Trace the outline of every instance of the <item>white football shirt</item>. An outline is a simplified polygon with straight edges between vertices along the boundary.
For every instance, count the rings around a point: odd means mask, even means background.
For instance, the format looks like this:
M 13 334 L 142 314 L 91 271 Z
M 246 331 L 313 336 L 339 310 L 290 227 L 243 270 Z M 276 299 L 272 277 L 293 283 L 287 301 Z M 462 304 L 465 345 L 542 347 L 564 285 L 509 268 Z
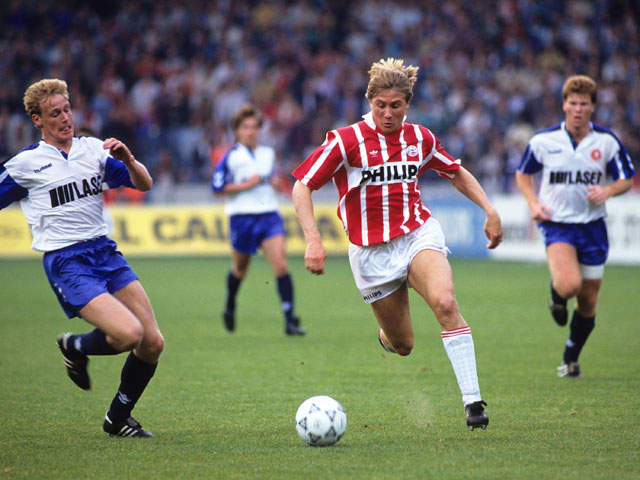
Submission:
M 619 139 L 611 131 L 592 123 L 589 134 L 577 145 L 566 129 L 565 121 L 548 129 L 540 131 L 533 136 L 523 156 L 518 170 L 524 174 L 533 174 L 542 171 L 539 200 L 550 208 L 552 216 L 551 221 L 565 223 L 587 223 L 606 216 L 605 204 L 597 206 L 587 200 L 588 187 L 596 185 L 604 186 L 616 180 L 634 177 L 635 173 L 631 160 Z
M 245 145 L 237 143 L 226 152 L 218 164 L 213 174 L 211 184 L 215 192 L 223 190 L 226 184 L 243 182 L 257 173 L 263 179 L 262 183 L 250 189 L 225 196 L 224 208 L 227 215 L 248 214 L 258 214 L 277 211 L 278 207 L 277 194 L 269 182 L 274 174 L 275 160 L 275 151 L 269 146 L 259 146 L 253 151 Z
M 122 185 L 133 187 L 127 170 L 123 163 L 109 156 L 109 151 L 104 149 L 102 140 L 91 137 L 74 137 L 68 155 L 42 140 L 38 143 L 23 150 L 0 166 L 0 209 L 18 199 L 33 237 L 32 248 L 37 251 L 47 252 L 108 234 L 108 228 L 103 217 L 103 181 L 112 189 Z

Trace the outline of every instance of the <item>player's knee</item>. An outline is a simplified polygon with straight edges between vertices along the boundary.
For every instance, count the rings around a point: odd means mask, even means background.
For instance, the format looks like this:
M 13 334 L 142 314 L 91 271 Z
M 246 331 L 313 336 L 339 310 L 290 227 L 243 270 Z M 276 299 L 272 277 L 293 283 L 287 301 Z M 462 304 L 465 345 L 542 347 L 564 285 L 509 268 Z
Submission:
M 448 318 L 453 316 L 458 313 L 458 307 L 456 299 L 454 294 L 444 294 L 437 298 L 435 302 L 431 305 L 438 319 L 439 318 Z
M 122 351 L 128 351 L 132 350 L 140 345 L 143 339 L 144 335 L 144 331 L 142 325 L 138 323 L 132 322 L 122 330 L 118 339 L 119 346 Z
M 158 329 L 154 329 L 153 331 L 146 331 L 143 339 L 139 346 L 136 349 L 136 355 L 144 361 L 148 363 L 153 364 L 157 362 L 164 348 L 165 343 L 162 335 Z
M 576 280 L 577 281 L 568 281 L 561 283 L 559 283 L 557 287 L 554 287 L 559 295 L 564 298 L 572 298 L 576 296 L 580 291 L 581 286 L 581 282 Z
M 278 278 L 282 277 L 288 274 L 289 273 L 287 264 L 285 263 L 281 265 L 274 265 L 273 269 L 274 273 L 274 275 Z
M 412 351 L 414 344 L 413 338 L 405 338 L 400 340 L 393 342 L 392 347 L 395 352 L 401 356 L 408 356 Z
M 397 354 L 401 356 L 407 356 L 411 354 L 413 348 L 413 344 L 410 345 L 406 344 L 401 344 L 401 345 L 393 347 Z
M 152 337 L 149 343 L 147 348 L 149 352 L 158 358 L 164 349 L 165 343 L 164 338 L 160 332 L 156 330 L 156 333 Z

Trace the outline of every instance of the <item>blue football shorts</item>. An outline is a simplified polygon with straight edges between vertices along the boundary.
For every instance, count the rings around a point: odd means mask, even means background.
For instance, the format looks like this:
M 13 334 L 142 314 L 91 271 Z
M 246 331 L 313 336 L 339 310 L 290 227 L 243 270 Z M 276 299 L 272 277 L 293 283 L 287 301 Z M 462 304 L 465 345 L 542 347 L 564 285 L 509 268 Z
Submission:
M 540 223 L 539 227 L 544 238 L 545 246 L 558 242 L 567 243 L 573 246 L 576 250 L 579 263 L 584 265 L 595 266 L 604 265 L 608 257 L 609 245 L 607 229 L 604 218 L 603 218 L 584 224 L 545 222 Z
M 50 284 L 68 318 L 80 316 L 78 312 L 94 298 L 104 293 L 114 293 L 139 278 L 131 268 L 113 240 L 105 236 L 78 243 L 61 249 L 45 253 L 43 257 L 44 269 Z
M 274 236 L 286 233 L 284 227 L 282 218 L 278 212 L 270 212 L 262 214 L 232 215 L 229 222 L 230 228 L 230 239 L 233 249 L 239 252 L 252 255 L 257 253 L 257 250 L 264 241 Z

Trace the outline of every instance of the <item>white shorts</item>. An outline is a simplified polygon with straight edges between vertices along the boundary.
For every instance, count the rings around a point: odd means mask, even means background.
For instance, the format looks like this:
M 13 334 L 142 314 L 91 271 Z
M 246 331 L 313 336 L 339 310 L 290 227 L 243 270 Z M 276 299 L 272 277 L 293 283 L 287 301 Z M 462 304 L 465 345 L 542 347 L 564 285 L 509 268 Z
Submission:
M 413 231 L 393 239 L 387 243 L 381 243 L 365 247 L 349 244 L 349 259 L 354 279 L 357 287 L 360 291 L 364 301 L 369 304 L 388 296 L 402 286 L 407 279 L 410 265 L 414 257 L 422 250 L 434 250 L 442 253 L 446 256 L 450 252 L 445 243 L 444 235 L 439 222 L 431 216 L 424 224 Z

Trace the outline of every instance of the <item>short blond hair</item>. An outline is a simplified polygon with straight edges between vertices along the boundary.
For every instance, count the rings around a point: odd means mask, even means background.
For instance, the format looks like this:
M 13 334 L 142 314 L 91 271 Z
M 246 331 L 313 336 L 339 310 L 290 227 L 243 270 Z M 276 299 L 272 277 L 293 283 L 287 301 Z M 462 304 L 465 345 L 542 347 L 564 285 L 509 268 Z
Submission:
M 394 90 L 403 95 L 408 104 L 413 97 L 413 87 L 417 79 L 417 73 L 420 67 L 412 66 L 404 66 L 404 61 L 401 59 L 387 58 L 386 60 L 382 59 L 380 61 L 373 63 L 368 73 L 370 77 L 365 98 L 371 100 L 384 90 Z
M 568 78 L 563 85 L 562 92 L 563 100 L 566 100 L 570 94 L 574 94 L 589 95 L 593 104 L 597 102 L 597 84 L 593 79 L 585 75 L 575 75 Z
M 55 79 L 43 79 L 29 86 L 25 92 L 23 100 L 25 109 L 30 118 L 33 115 L 42 115 L 42 103 L 48 98 L 54 95 L 59 94 L 63 95 L 69 101 L 69 96 L 67 83 L 63 80 Z

